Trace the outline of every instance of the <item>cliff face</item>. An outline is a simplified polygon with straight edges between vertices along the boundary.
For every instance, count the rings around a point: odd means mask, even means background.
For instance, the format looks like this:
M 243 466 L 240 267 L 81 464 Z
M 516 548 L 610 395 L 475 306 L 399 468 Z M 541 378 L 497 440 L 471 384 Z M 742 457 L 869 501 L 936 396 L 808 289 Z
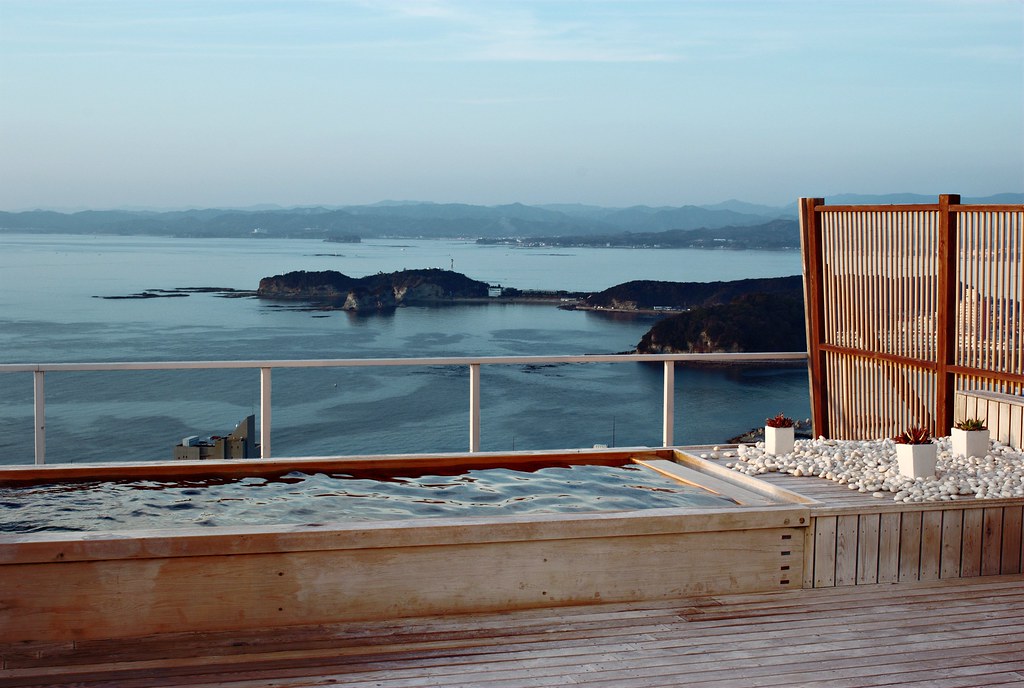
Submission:
M 393 310 L 399 304 L 393 292 L 388 290 L 372 292 L 368 292 L 360 290 L 353 290 L 347 294 L 343 303 L 339 308 L 349 311 L 368 311 L 375 310 L 380 311 Z
M 379 276 L 393 289 L 396 299 L 401 303 L 413 304 L 446 301 L 457 298 L 485 298 L 488 294 L 488 283 L 474 280 L 460 273 L 438 269 L 420 269 L 418 270 L 407 270 Z
M 437 269 L 421 269 L 378 274 L 359 278 L 350 277 L 335 271 L 310 272 L 297 271 L 261 279 L 257 293 L 259 298 L 301 300 L 329 304 L 344 310 L 389 310 L 403 304 L 425 304 L 449 301 L 458 298 L 480 298 L 488 296 L 488 285 L 455 272 Z

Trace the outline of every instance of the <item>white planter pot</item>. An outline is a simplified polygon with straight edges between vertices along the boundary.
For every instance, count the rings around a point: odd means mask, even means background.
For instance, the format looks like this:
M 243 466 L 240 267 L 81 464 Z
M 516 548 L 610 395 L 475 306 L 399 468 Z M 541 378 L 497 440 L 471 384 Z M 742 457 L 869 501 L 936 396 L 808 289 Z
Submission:
M 903 444 L 896 444 L 899 472 L 904 476 L 913 478 L 926 477 L 933 477 L 935 473 L 937 450 L 937 444 L 930 442 L 926 444 L 915 445 Z
M 988 453 L 989 447 L 989 430 L 963 430 L 956 428 L 951 429 L 952 446 L 952 450 L 954 454 L 966 457 L 983 457 Z
M 765 449 L 766 453 L 774 455 L 784 455 L 792 452 L 794 448 L 794 427 L 788 427 L 780 428 L 765 426 Z

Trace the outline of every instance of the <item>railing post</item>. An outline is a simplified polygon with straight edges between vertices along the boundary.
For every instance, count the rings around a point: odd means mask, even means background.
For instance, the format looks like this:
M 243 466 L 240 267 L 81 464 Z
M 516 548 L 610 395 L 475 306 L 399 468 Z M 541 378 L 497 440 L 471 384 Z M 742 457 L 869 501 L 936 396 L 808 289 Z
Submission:
M 470 407 L 469 452 L 480 452 L 480 363 L 470 364 Z
M 271 376 L 272 369 L 268 367 L 261 367 L 260 372 L 261 391 L 260 412 L 260 430 L 261 458 L 268 460 L 271 456 Z
M 41 370 L 37 370 L 33 372 L 34 378 L 34 444 L 35 464 L 45 464 L 45 407 L 44 380 L 45 372 Z
M 667 359 L 664 363 L 663 415 L 663 447 L 669 447 L 674 445 L 674 373 L 675 369 L 673 361 Z

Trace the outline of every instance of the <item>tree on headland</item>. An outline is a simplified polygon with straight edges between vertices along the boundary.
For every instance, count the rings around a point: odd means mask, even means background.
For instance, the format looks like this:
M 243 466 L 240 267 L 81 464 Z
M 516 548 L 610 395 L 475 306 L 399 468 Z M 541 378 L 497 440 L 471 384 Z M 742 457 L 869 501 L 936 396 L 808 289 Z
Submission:
M 727 304 L 696 308 L 690 311 L 672 316 L 658 322 L 644 335 L 637 347 L 638 353 L 706 353 L 760 351 L 803 351 L 806 347 L 805 321 L 802 295 L 756 293 L 741 296 Z

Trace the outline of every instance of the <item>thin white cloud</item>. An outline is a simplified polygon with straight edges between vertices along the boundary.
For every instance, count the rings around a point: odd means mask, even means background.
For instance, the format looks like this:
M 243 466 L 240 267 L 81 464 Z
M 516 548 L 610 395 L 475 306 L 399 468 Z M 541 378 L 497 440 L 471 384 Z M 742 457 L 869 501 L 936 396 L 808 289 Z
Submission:
M 624 13 L 588 12 L 585 6 L 574 5 L 571 21 L 552 11 L 544 12 L 545 4 L 524 2 L 514 3 L 477 3 L 410 0 L 406 2 L 375 3 L 378 9 L 406 20 L 425 20 L 432 23 L 423 29 L 431 30 L 437 51 L 424 57 L 462 60 L 532 62 L 568 61 L 593 62 L 632 62 L 671 61 L 684 58 L 678 47 L 678 36 L 658 35 L 651 25 L 635 21 L 637 5 L 628 5 Z M 548 3 L 549 10 L 558 3 Z
M 762 26 L 739 33 L 733 20 L 737 11 L 749 16 L 765 12 L 759 7 L 698 3 L 624 2 L 468 2 L 459 0 L 301 0 L 294 2 L 225 2 L 156 4 L 116 2 L 58 4 L 64 11 L 47 11 L 48 5 L 21 5 L 32 8 L 17 18 L 23 40 L 12 32 L 9 37 L 19 53 L 30 55 L 57 53 L 72 55 L 146 54 L 156 56 L 181 54 L 247 57 L 256 54 L 286 57 L 331 54 L 369 59 L 437 61 L 562 62 L 622 63 L 744 59 L 751 55 L 790 49 L 791 37 L 777 29 L 763 28 L 772 21 L 745 22 Z
M 474 106 L 502 106 L 520 104 L 549 103 L 556 102 L 556 99 L 548 97 L 516 96 L 503 96 L 497 97 L 462 98 L 455 101 L 459 104 Z

